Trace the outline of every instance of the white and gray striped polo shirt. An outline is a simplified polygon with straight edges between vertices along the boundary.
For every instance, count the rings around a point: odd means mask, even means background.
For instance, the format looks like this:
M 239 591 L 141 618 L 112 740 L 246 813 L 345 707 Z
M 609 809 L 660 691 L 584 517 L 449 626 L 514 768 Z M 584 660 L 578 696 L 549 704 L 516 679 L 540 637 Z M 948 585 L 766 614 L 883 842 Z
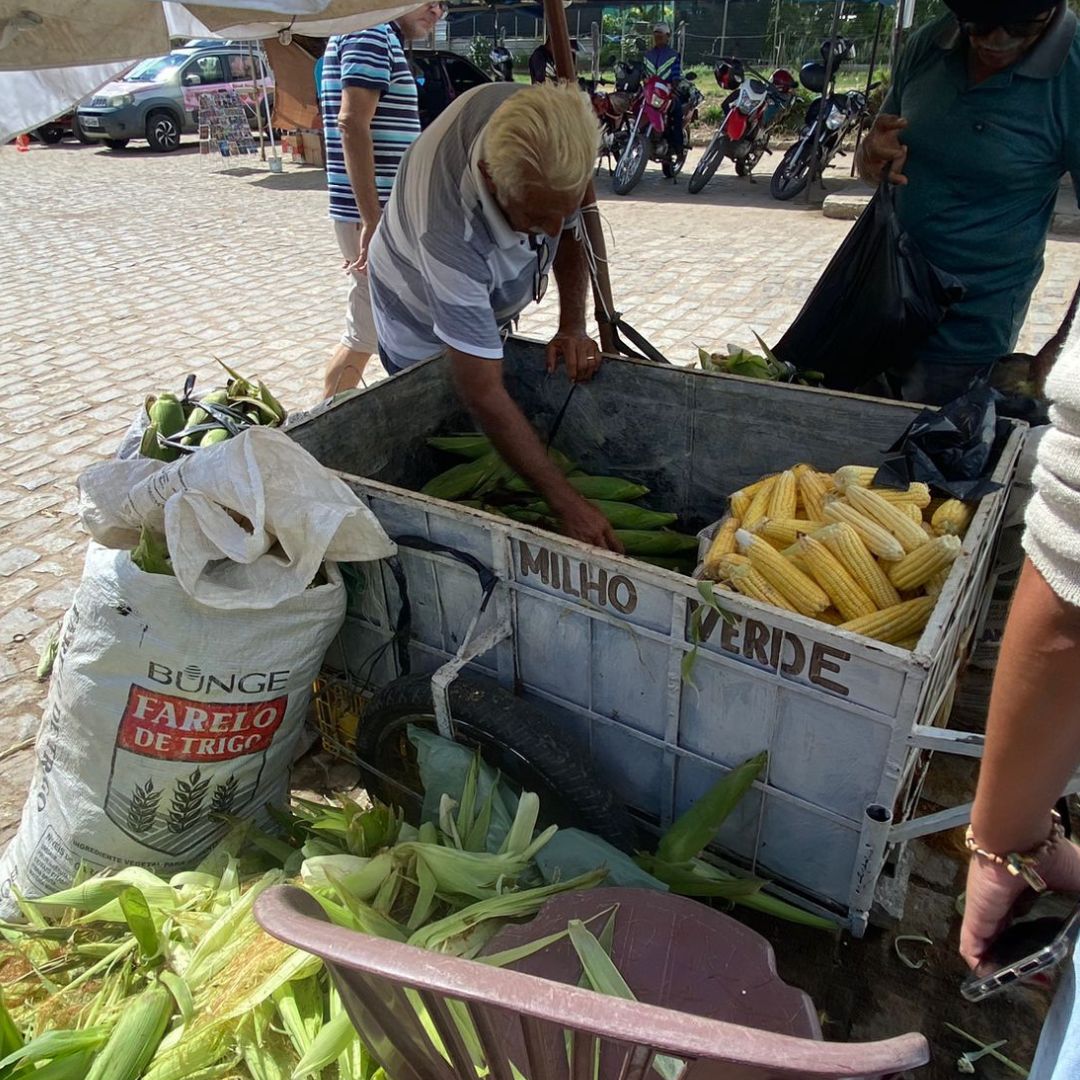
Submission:
M 484 126 L 497 108 L 512 94 L 525 89 L 518 84 L 496 83 L 477 87 L 456 100 L 424 132 L 407 153 L 369 253 L 372 305 L 382 356 L 396 370 L 443 353 L 448 346 L 478 357 L 501 360 L 503 353 L 500 329 L 534 299 L 541 278 L 546 276 L 560 238 L 514 232 L 484 185 L 479 169 Z

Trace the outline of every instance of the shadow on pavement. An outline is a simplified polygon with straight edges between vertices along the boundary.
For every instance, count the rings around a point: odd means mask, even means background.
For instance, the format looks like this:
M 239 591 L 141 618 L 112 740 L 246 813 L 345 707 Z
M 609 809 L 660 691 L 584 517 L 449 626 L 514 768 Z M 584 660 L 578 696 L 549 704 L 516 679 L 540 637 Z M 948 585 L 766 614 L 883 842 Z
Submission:
M 771 169 L 765 168 L 750 178 L 737 177 L 733 172 L 718 172 L 697 195 L 690 194 L 687 186 L 697 160 L 693 157 L 674 182 L 663 177 L 659 165 L 650 163 L 641 181 L 627 196 L 616 196 L 612 189 L 612 181 L 605 165 L 593 178 L 598 198 L 614 201 L 624 198 L 630 201 L 661 202 L 683 205 L 748 206 L 766 209 L 805 211 L 809 209 L 820 211 L 825 197 L 842 190 L 852 183 L 847 171 L 830 170 L 824 181 L 824 188 L 817 182 L 813 187 L 809 203 L 805 191 L 787 202 L 774 199 L 770 192 Z
M 326 172 L 321 168 L 314 166 L 307 166 L 294 171 L 279 173 L 270 173 L 265 170 L 251 170 L 251 172 L 263 172 L 262 178 L 252 182 L 252 186 L 256 186 L 273 191 L 321 191 L 327 189 Z

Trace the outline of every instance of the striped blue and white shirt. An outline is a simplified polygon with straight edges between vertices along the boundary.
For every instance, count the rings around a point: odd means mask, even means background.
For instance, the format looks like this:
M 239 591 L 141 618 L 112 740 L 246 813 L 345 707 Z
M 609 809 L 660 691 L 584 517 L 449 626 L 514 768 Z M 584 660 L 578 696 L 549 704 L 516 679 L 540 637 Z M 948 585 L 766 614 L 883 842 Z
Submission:
M 326 149 L 326 164 L 331 219 L 360 222 L 361 217 L 347 174 L 338 122 L 343 88 L 354 87 L 379 90 L 380 99 L 371 122 L 377 193 L 382 207 L 387 203 L 403 154 L 420 133 L 417 88 L 396 27 L 388 23 L 356 33 L 330 37 L 325 51 L 320 91 Z
M 514 94 L 532 92 L 520 84 L 497 82 L 476 87 L 459 97 L 431 123 L 406 156 L 394 192 L 369 248 L 369 276 L 373 314 L 382 356 L 396 371 L 445 352 L 448 346 L 470 355 L 499 361 L 504 356 L 500 329 L 540 294 L 558 248 L 560 236 L 531 235 L 514 230 L 486 186 L 480 167 L 485 127 L 496 110 Z M 576 228 L 580 218 L 576 212 L 563 228 Z

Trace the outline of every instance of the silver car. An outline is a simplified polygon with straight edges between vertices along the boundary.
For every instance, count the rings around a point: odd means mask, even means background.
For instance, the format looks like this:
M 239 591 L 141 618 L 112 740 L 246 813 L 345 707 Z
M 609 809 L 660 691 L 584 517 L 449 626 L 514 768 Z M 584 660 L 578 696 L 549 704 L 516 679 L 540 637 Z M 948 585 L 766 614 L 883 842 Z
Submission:
M 86 139 L 104 142 L 111 150 L 123 149 L 132 138 L 145 138 L 156 153 L 178 149 L 182 134 L 198 133 L 198 102 L 202 92 L 236 90 L 254 125 L 266 125 L 266 97 L 273 101 L 273 80 L 265 61 L 260 69 L 260 54 L 256 51 L 254 72 L 248 46 L 223 42 L 219 45 L 178 48 L 165 56 L 143 60 L 118 80 L 110 83 L 80 105 L 76 112 L 77 132 Z M 263 76 L 261 93 L 256 86 L 255 74 Z

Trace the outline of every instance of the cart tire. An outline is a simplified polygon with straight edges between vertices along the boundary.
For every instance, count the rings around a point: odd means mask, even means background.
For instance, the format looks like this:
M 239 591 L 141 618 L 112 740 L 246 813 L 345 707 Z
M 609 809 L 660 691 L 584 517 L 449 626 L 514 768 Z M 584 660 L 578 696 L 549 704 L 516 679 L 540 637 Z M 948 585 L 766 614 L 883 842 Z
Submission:
M 127 146 L 130 140 L 125 138 L 123 139 L 105 139 L 104 142 L 108 149 L 117 151 L 122 150 Z
M 559 738 L 547 719 L 518 697 L 491 681 L 471 676 L 460 676 L 450 686 L 451 707 L 461 744 L 480 749 L 485 760 L 521 789 L 539 794 L 542 821 L 581 828 L 599 836 L 629 854 L 639 847 L 635 822 L 616 796 L 582 761 L 581 755 Z M 401 677 L 378 691 L 365 709 L 358 730 L 356 750 L 359 759 L 388 776 L 400 770 L 408 749 L 406 730 L 408 723 L 436 728 L 429 674 Z M 388 802 L 400 801 L 390 785 L 377 776 L 370 776 L 371 793 Z M 418 778 L 404 783 L 417 790 Z

